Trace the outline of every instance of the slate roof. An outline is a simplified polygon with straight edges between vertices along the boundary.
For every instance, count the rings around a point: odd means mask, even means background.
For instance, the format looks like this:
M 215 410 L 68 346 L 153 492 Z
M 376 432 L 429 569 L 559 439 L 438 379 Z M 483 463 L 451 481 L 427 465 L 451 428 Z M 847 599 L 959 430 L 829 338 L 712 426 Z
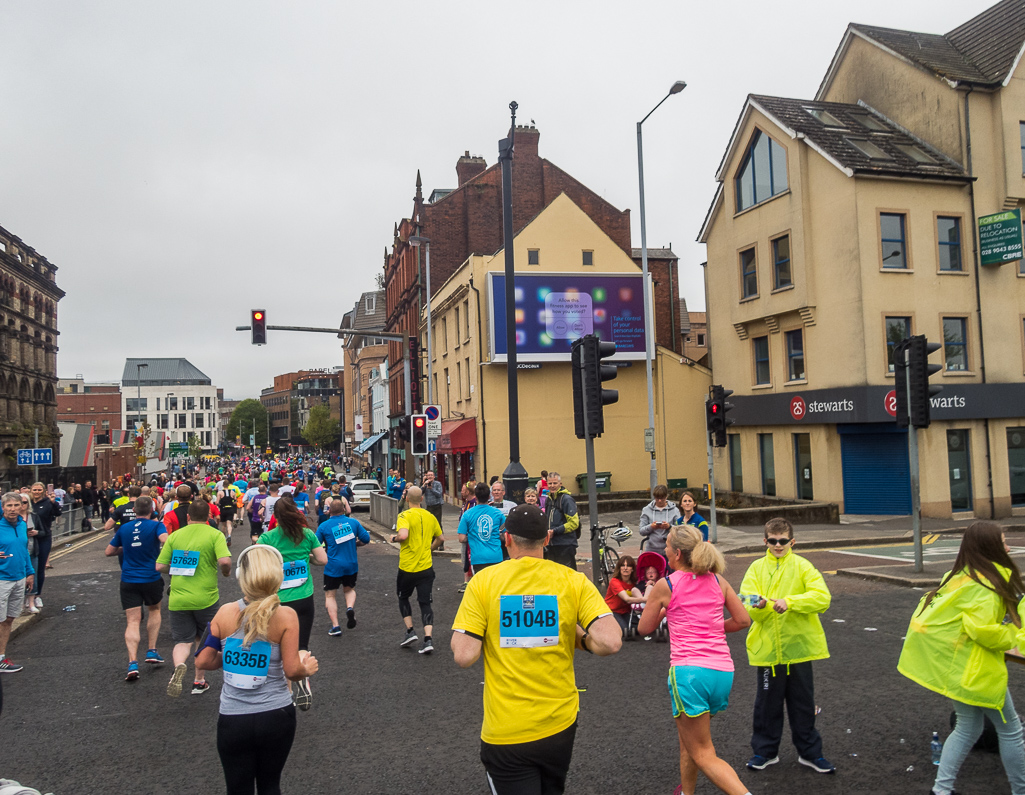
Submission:
M 211 385 L 211 379 L 199 370 L 186 359 L 178 358 L 128 358 L 126 362 L 122 378 L 122 386 L 138 386 L 140 382 L 142 386 L 153 385 Z M 136 366 L 141 363 L 148 366 L 139 372 Z M 136 374 L 141 372 L 141 377 Z
M 852 23 L 851 29 L 926 69 L 950 80 L 984 86 L 999 86 L 1008 78 L 1025 44 L 1025 0 L 1003 0 L 967 22 L 944 35 L 928 34 Z
M 686 299 L 681 297 L 678 302 L 678 313 L 680 320 L 680 332 L 685 335 L 689 333 L 691 328 Z
M 385 327 L 386 315 L 386 295 L 384 290 L 363 293 L 354 309 L 355 313 L 351 328 L 355 330 L 372 331 L 383 331 Z M 372 314 L 367 312 L 367 296 L 375 296 L 375 310 Z
M 671 260 L 679 258 L 670 248 L 653 248 L 649 247 L 647 251 L 649 259 Z M 642 256 L 642 252 L 641 248 L 631 248 L 631 257 L 639 262 Z
M 765 112 L 791 134 L 804 138 L 814 148 L 853 175 L 875 175 L 947 180 L 969 180 L 964 168 L 880 113 L 862 103 L 856 104 L 821 102 L 750 94 L 749 102 Z M 809 109 L 826 111 L 843 126 L 829 126 L 809 113 Z M 887 157 L 871 157 L 854 145 L 863 142 L 873 144 Z M 928 157 L 932 162 L 919 162 L 899 146 L 911 147 Z M 884 128 L 880 130 L 867 129 L 860 119 Z

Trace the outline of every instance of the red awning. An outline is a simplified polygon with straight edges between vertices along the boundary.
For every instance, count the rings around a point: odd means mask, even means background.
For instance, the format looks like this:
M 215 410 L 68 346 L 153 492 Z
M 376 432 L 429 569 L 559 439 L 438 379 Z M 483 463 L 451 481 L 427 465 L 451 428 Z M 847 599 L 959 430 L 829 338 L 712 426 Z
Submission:
M 460 420 L 442 421 L 442 432 L 437 442 L 437 454 L 456 454 L 466 452 L 474 452 L 477 448 L 476 422 L 475 418 L 467 418 Z

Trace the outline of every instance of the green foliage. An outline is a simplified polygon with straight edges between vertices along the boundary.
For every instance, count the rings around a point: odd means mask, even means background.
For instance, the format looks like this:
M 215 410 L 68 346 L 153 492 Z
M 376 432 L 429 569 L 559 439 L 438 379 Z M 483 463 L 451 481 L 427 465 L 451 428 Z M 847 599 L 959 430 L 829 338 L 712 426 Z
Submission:
M 337 444 L 341 435 L 341 429 L 338 421 L 331 418 L 329 407 L 325 405 L 311 407 L 309 421 L 302 431 L 303 437 L 313 446 L 324 448 Z
M 189 454 L 192 458 L 197 459 L 201 456 L 203 451 L 201 439 L 197 433 L 188 438 L 188 446 Z
M 241 436 L 242 445 L 248 448 L 250 435 L 254 433 L 254 421 L 257 447 L 262 450 L 266 448 L 268 440 L 267 435 L 268 412 L 259 400 L 253 399 L 247 399 L 240 402 L 233 412 L 226 429 L 227 436 L 226 443 L 233 443 L 236 436 Z

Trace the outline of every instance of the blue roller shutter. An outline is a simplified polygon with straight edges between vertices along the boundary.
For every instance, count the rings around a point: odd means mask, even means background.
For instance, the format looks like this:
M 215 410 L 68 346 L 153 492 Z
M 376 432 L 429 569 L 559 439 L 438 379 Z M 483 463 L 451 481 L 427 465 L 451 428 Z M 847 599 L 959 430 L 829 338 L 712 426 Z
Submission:
M 840 426 L 843 483 L 844 495 L 844 512 L 848 514 L 887 514 L 902 515 L 911 513 L 911 500 L 906 432 L 896 432 L 893 426 Z

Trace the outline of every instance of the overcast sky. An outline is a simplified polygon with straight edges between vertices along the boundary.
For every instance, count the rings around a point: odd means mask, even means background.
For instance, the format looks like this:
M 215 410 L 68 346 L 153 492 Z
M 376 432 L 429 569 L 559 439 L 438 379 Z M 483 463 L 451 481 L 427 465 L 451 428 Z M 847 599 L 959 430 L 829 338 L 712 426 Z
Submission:
M 339 341 L 327 335 L 270 334 L 270 345 L 255 349 L 235 326 L 247 323 L 249 308 L 264 307 L 270 323 L 335 327 L 380 270 L 395 222 L 410 214 L 417 168 L 425 190 L 456 186 L 455 161 L 466 149 L 493 164 L 508 125 L 510 99 L 519 102 L 519 119 L 539 127 L 540 153 L 621 209 L 632 209 L 634 246 L 640 246 L 635 125 L 680 78 L 687 90 L 669 99 L 644 125 L 648 243 L 671 246 L 680 258 L 681 291 L 691 309 L 703 309 L 702 246 L 694 242 L 715 189 L 714 175 L 748 92 L 811 99 L 850 21 L 943 34 L 993 4 L 984 0 L 864 0 L 856 4 L 784 0 L 701 4 L 694 2 L 391 2 L 120 2 L 0 0 L 0 224 L 59 267 L 60 377 L 82 374 L 89 381 L 119 380 L 127 356 L 187 357 L 232 398 L 254 397 L 280 372 L 342 364 Z

